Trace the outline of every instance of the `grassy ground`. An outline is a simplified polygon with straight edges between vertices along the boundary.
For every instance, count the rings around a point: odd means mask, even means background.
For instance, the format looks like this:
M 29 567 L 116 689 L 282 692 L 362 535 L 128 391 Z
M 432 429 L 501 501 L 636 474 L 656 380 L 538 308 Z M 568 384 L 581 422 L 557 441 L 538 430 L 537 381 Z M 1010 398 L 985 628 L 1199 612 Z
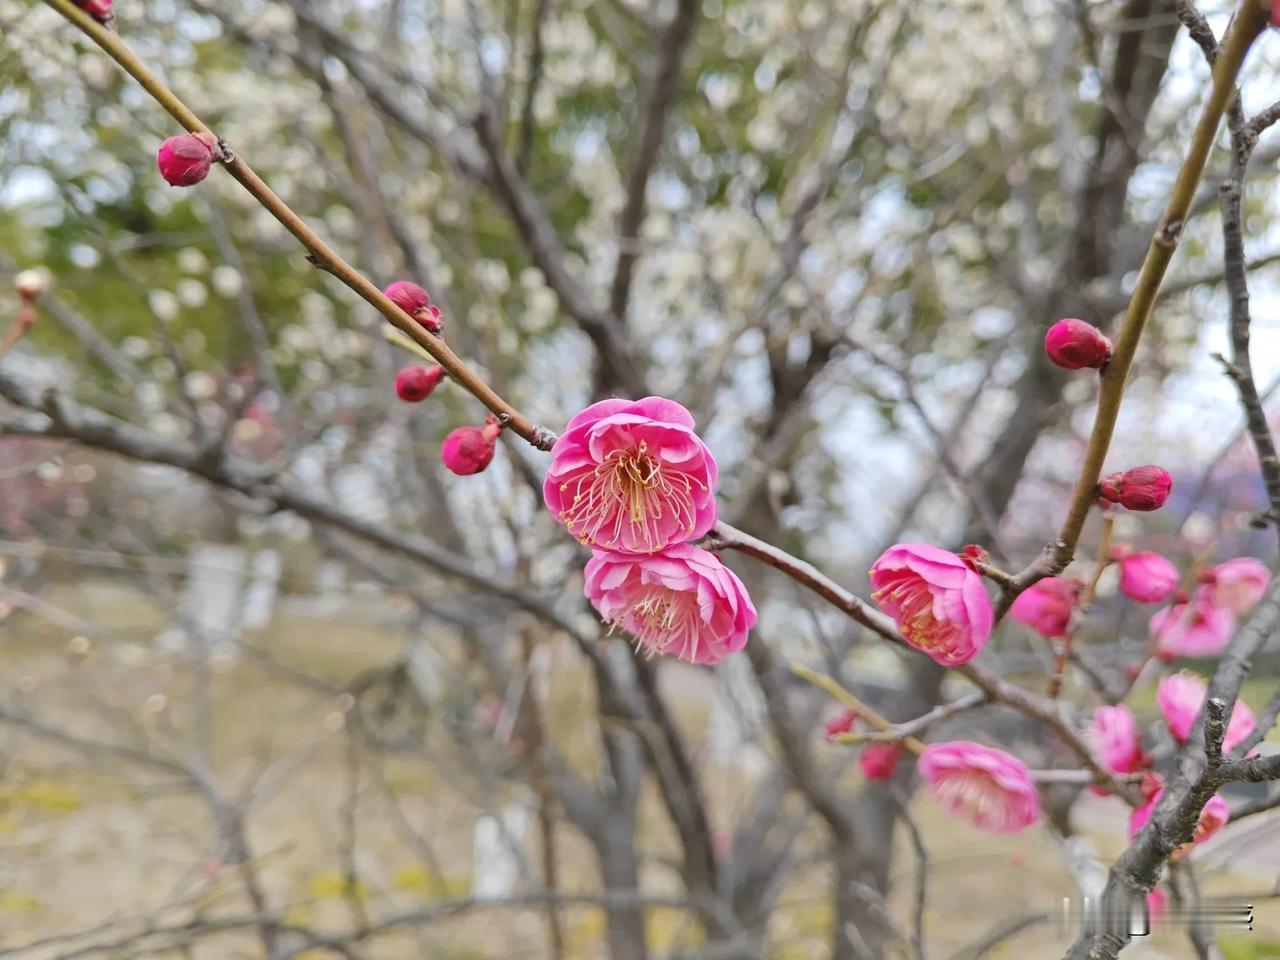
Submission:
M 502 755 L 482 744 L 465 750 L 443 732 L 443 717 L 396 713 L 394 687 L 366 699 L 386 705 L 379 722 L 414 748 L 391 756 L 362 750 L 355 779 L 341 691 L 359 676 L 394 662 L 406 638 L 399 630 L 340 620 L 283 616 L 249 642 L 264 654 L 210 664 L 212 768 L 221 790 L 233 798 L 254 794 L 247 821 L 255 869 L 274 904 L 293 922 L 336 930 L 467 893 L 470 885 L 472 827 L 478 814 L 512 800 L 511 788 L 474 771 L 500 767 Z M 11 947 L 181 901 L 183 918 L 197 902 L 208 916 L 245 915 L 238 867 L 225 863 L 207 804 L 171 770 L 54 744 L 12 727 L 0 727 L 0 946 Z M 98 743 L 127 744 L 185 764 L 192 756 L 200 689 L 175 657 L 154 653 L 151 640 L 168 622 L 165 612 L 112 584 L 84 582 L 44 598 L 102 628 L 86 652 L 65 627 L 22 613 L 0 624 L 3 688 L 58 729 Z M 925 936 L 929 958 L 946 957 L 1005 918 L 1054 908 L 1072 887 L 1052 838 L 1041 828 L 1013 838 L 990 837 L 945 817 L 921 794 L 912 808 L 925 838 L 930 866 Z M 534 909 L 471 916 L 379 939 L 365 951 L 370 958 L 546 957 L 543 915 Z M 830 920 L 826 878 L 816 866 L 785 889 L 770 932 L 775 958 L 823 957 Z M 581 678 L 567 657 L 552 674 L 557 715 L 549 719 L 585 766 L 591 763 L 591 741 L 570 735 L 591 707 Z M 1256 933 L 1223 940 L 1228 960 L 1280 957 L 1280 909 L 1259 901 Z M 705 767 L 704 776 L 717 824 L 730 827 L 745 791 L 740 772 Z M 571 957 L 599 957 L 602 919 L 598 911 L 578 909 L 563 914 Z M 1120 850 L 1125 811 L 1091 804 L 1085 825 L 1106 859 Z M 1045 923 L 1005 943 L 991 957 L 1054 957 L 1064 941 Z M 1257 891 L 1273 884 L 1276 873 L 1263 858 L 1243 874 L 1220 868 L 1205 880 L 1210 892 Z M 563 829 L 559 853 L 565 887 L 593 890 L 595 870 L 586 851 Z M 696 943 L 696 933 L 676 910 L 650 915 L 651 938 L 657 946 Z M 646 850 L 656 864 L 673 850 L 664 816 L 651 797 L 642 812 Z M 895 895 L 895 916 L 909 918 L 917 865 L 904 836 Z M 262 956 L 257 941 L 234 934 L 196 948 L 194 958 Z M 1190 957 L 1184 937 L 1165 934 L 1133 948 L 1133 957 Z M 679 717 L 696 730 L 705 724 L 706 706 L 693 682 Z M 669 870 L 655 864 L 644 879 L 655 890 L 674 890 Z M 801 841 L 819 864 L 822 835 Z M 60 946 L 20 953 L 25 958 L 59 956 Z M 1244 847 L 1272 844 L 1279 828 Z M 136 945 L 123 945 L 118 957 L 139 956 Z

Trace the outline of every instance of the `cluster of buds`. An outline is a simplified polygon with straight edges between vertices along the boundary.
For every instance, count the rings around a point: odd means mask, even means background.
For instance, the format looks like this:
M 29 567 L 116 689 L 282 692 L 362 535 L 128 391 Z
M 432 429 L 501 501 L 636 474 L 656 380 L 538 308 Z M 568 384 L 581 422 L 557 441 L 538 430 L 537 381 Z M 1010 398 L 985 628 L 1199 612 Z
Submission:
M 75 0 L 77 6 L 84 10 L 101 23 L 107 23 L 114 17 L 112 0 Z
M 202 132 L 177 135 L 164 140 L 157 153 L 157 166 L 162 176 L 171 186 L 188 187 L 202 182 L 208 175 L 213 162 L 226 162 L 228 156 L 221 143 L 211 134 Z
M 433 304 L 427 292 L 421 287 L 409 281 L 398 281 L 391 284 L 384 290 L 384 294 L 402 310 L 418 322 L 430 333 L 437 336 L 443 335 L 444 322 L 440 308 Z

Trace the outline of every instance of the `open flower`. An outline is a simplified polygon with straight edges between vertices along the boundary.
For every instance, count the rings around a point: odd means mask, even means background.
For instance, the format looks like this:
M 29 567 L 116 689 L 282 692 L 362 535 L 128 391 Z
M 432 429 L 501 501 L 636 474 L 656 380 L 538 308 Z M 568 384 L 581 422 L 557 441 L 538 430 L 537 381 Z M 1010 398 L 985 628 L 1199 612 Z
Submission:
M 574 416 L 552 449 L 552 461 L 544 483 L 544 499 L 551 514 L 586 545 L 627 553 L 649 553 L 703 536 L 716 521 L 714 489 L 719 475 L 711 452 L 694 431 L 694 419 L 682 405 L 656 396 L 633 402 L 617 399 L 599 401 Z
M 1115 706 L 1103 706 L 1095 709 L 1088 734 L 1092 746 L 1108 769 L 1117 774 L 1133 773 L 1144 768 L 1148 761 L 1143 749 L 1135 718 L 1127 706 L 1122 704 Z
M 871 565 L 870 576 L 874 600 L 883 610 L 894 618 L 905 641 L 942 665 L 959 665 L 972 660 L 985 645 L 993 626 L 993 611 L 980 576 L 955 554 L 927 544 L 903 543 L 889 548 Z
M 918 769 L 930 790 L 950 814 L 969 820 L 980 830 L 998 833 L 1017 833 L 1036 822 L 1040 815 L 1040 799 L 1029 770 L 1021 761 L 1006 752 L 969 741 L 954 741 L 926 745 L 919 759 Z
M 629 632 L 650 654 L 670 654 L 694 663 L 714 664 L 745 646 L 748 634 L 758 616 L 744 585 L 714 554 L 689 544 L 675 544 L 653 554 L 625 554 L 595 549 L 585 568 L 585 595 L 606 622 Z
M 1181 744 L 1187 739 L 1207 697 L 1207 686 L 1201 678 L 1186 670 L 1162 679 L 1157 688 L 1157 703 L 1173 738 Z M 1257 721 L 1248 706 L 1238 698 L 1228 722 L 1223 747 L 1228 753 L 1252 733 Z
M 1164 656 L 1216 656 L 1224 650 L 1236 628 L 1236 616 L 1231 610 L 1213 605 L 1206 590 L 1202 587 L 1190 600 L 1177 603 L 1154 614 L 1149 623 L 1150 634 L 1155 639 L 1157 651 Z
M 1239 614 L 1247 611 L 1260 601 L 1270 583 L 1271 577 L 1266 567 L 1259 561 L 1250 557 L 1240 557 L 1203 570 L 1199 576 L 1203 591 L 1210 604 Z
M 1207 840 L 1228 822 L 1230 815 L 1230 808 L 1226 801 L 1220 796 L 1216 794 L 1211 797 L 1202 810 L 1190 842 L 1183 845 L 1172 853 L 1171 859 L 1180 857 L 1188 852 L 1195 846 Z M 1150 820 L 1156 806 L 1163 794 L 1162 787 L 1142 806 L 1135 809 L 1130 816 L 1128 831 L 1130 842 Z
M 1071 616 L 1082 587 L 1078 580 L 1049 576 L 1038 581 L 1019 595 L 1011 606 L 1009 612 L 1012 617 L 1047 638 L 1063 637 L 1068 633 Z
M 1134 552 L 1118 546 L 1112 553 L 1120 568 L 1120 578 L 1119 589 L 1123 595 L 1138 603 L 1156 603 L 1167 599 L 1176 588 L 1179 577 L 1177 569 L 1172 562 L 1158 553 L 1147 551 Z

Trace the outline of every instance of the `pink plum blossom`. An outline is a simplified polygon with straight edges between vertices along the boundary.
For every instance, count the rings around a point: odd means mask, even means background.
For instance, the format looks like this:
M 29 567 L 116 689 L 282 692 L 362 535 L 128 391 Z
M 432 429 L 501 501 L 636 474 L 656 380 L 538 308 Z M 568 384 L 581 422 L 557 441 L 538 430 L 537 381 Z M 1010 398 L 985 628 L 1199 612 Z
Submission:
M 613 399 L 596 402 L 573 417 L 551 451 L 552 461 L 544 483 L 544 499 L 551 514 L 586 545 L 623 553 L 650 553 L 703 536 L 717 520 L 714 490 L 718 477 L 715 459 L 694 430 L 694 421 L 687 409 L 675 402 L 655 396 L 636 401 Z
M 1171 735 L 1180 744 L 1187 739 L 1207 697 L 1207 686 L 1201 678 L 1187 671 L 1165 677 L 1158 685 L 1156 699 Z M 1249 707 L 1242 701 L 1237 699 L 1228 723 L 1223 747 L 1228 753 L 1252 733 L 1256 725 L 1256 720 Z
M 969 820 L 980 830 L 998 833 L 1017 833 L 1036 822 L 1040 815 L 1040 799 L 1029 770 L 1021 761 L 1006 752 L 969 741 L 954 741 L 926 745 L 918 763 L 919 772 L 933 794 L 950 814 Z
M 1046 638 L 1064 637 L 1068 633 L 1070 621 L 1081 586 L 1078 580 L 1055 577 L 1049 577 L 1040 580 L 1019 595 L 1011 606 L 1009 612 L 1012 617 Z
M 1156 603 L 1165 600 L 1174 592 L 1180 576 L 1173 563 L 1160 554 L 1148 551 L 1133 552 L 1119 547 L 1112 553 L 1120 568 L 1120 578 L 1119 589 L 1123 595 L 1138 603 Z
M 1215 606 L 1240 614 L 1248 611 L 1260 601 L 1270 583 L 1271 575 L 1262 562 L 1250 557 L 1242 557 L 1226 561 L 1203 571 L 1199 578 L 1208 602 Z
M 1211 797 L 1202 810 L 1191 840 L 1173 853 L 1172 858 L 1176 859 L 1188 852 L 1195 846 L 1207 840 L 1228 822 L 1230 815 L 1230 808 L 1226 801 L 1220 796 L 1216 794 Z M 1131 841 L 1150 820 L 1155 808 L 1164 793 L 1162 787 L 1142 806 L 1135 809 L 1129 817 L 1128 836 Z
M 1104 706 L 1096 708 L 1088 732 L 1089 739 L 1094 749 L 1108 769 L 1117 774 L 1133 773 L 1144 768 L 1148 760 L 1142 748 L 1141 738 L 1133 714 L 1126 705 Z
M 1216 656 L 1224 650 L 1236 628 L 1236 616 L 1230 609 L 1213 605 L 1205 589 L 1201 587 L 1191 599 L 1176 603 L 1154 614 L 1149 623 L 1150 634 L 1155 639 L 1157 651 L 1163 656 Z
M 727 654 L 741 650 L 758 616 L 744 585 L 714 554 L 689 544 L 673 544 L 660 552 L 638 555 L 595 550 L 585 569 L 585 594 L 605 622 L 628 631 L 650 654 L 670 654 L 693 663 L 718 664 Z
M 871 565 L 870 576 L 874 600 L 883 610 L 894 618 L 905 641 L 943 665 L 960 665 L 972 660 L 985 645 L 993 626 L 993 610 L 980 576 L 955 554 L 927 544 L 903 543 L 889 548 Z

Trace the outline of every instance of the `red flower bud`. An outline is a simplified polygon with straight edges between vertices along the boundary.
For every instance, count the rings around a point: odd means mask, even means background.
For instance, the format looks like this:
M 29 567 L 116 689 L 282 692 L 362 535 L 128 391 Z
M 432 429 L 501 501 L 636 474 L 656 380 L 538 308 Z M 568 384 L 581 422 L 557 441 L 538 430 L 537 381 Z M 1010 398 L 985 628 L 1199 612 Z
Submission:
M 826 722 L 824 729 L 826 737 L 831 739 L 841 734 L 848 733 L 852 731 L 858 719 L 857 715 L 853 710 L 846 709 Z
M 1052 325 L 1045 336 L 1045 348 L 1049 357 L 1056 365 L 1069 369 L 1100 368 L 1108 362 L 1112 353 L 1111 343 L 1096 327 L 1080 319 L 1063 319 Z
M 418 285 L 408 281 L 398 281 L 391 284 L 384 290 L 384 294 L 431 333 L 440 336 L 445 326 L 440 309 L 434 305 L 426 291 Z
M 427 367 L 416 365 L 403 368 L 397 374 L 395 380 L 396 395 L 403 401 L 414 403 L 422 401 L 430 395 L 445 376 L 444 369 L 438 365 Z
M 446 436 L 441 449 L 441 458 L 447 468 L 453 473 L 463 476 L 472 475 L 483 471 L 493 459 L 496 439 L 502 428 L 496 417 L 490 415 L 483 428 L 466 426 L 458 428 Z
M 100 22 L 105 23 L 113 18 L 112 0 L 75 0 L 76 4 Z
M 1166 501 L 1171 491 L 1173 482 L 1170 473 L 1159 466 L 1147 465 L 1116 473 L 1103 478 L 1099 485 L 1100 497 L 1111 503 L 1117 503 L 1131 510 L 1140 511 L 1152 511 L 1160 508 Z
M 980 573 L 989 565 L 990 559 L 989 553 L 982 545 L 970 544 L 964 547 L 960 555 L 961 559 L 974 571 Z
M 904 747 L 898 742 L 877 743 L 868 744 L 859 755 L 859 766 L 865 777 L 873 781 L 885 781 L 891 778 Z
M 214 158 L 214 148 L 216 143 L 210 135 L 189 133 L 168 138 L 161 144 L 157 156 L 157 165 L 165 181 L 173 186 L 188 187 L 199 183 L 207 177 Z

